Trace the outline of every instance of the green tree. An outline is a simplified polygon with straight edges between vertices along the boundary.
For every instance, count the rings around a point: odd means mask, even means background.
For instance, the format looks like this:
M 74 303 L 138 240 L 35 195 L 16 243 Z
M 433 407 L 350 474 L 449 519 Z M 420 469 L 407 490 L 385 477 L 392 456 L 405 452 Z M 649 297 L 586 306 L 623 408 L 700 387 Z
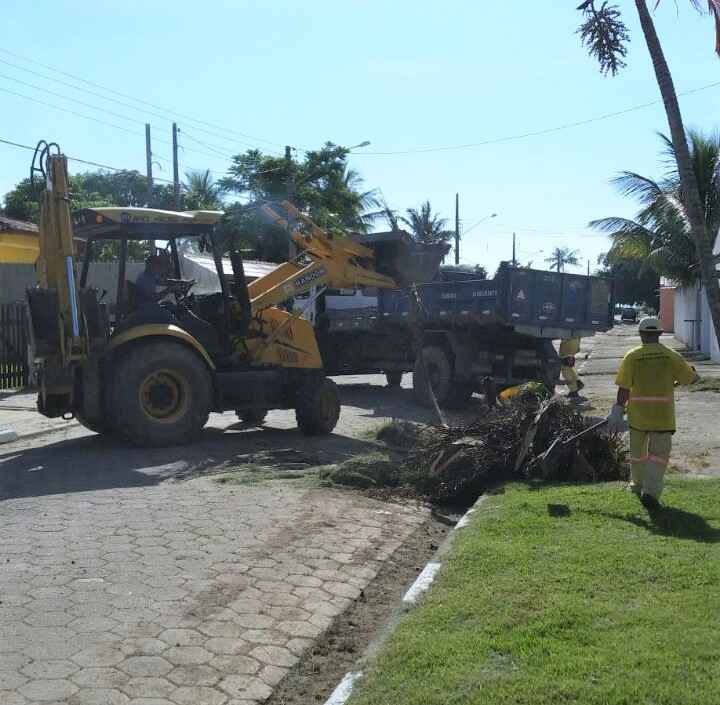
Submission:
M 406 210 L 407 217 L 402 216 L 398 219 L 410 228 L 410 233 L 417 242 L 428 245 L 447 243 L 454 235 L 454 231 L 447 228 L 447 220 L 432 211 L 431 201 L 427 200 L 421 204 L 420 209 L 410 208 Z
M 70 175 L 69 182 L 71 192 L 72 206 L 74 210 L 90 207 L 115 206 L 137 207 L 146 205 L 147 193 L 147 178 L 136 171 L 107 172 L 103 171 L 96 171 Z M 36 187 L 31 186 L 30 179 L 24 179 L 11 191 L 5 195 L 5 214 L 9 217 L 35 222 L 39 222 L 39 195 Z M 163 208 L 172 208 L 173 202 L 172 185 L 153 184 L 152 207 Z
M 664 145 L 664 161 L 672 166 L 659 182 L 626 170 L 613 180 L 623 194 L 637 200 L 641 207 L 634 220 L 617 217 L 606 218 L 591 222 L 590 226 L 609 234 L 614 244 L 608 254 L 609 260 L 634 259 L 639 260 L 659 274 L 682 284 L 693 284 L 699 277 L 697 252 L 691 235 L 686 208 L 681 195 L 680 178 L 674 161 L 672 144 L 666 136 L 661 135 Z M 720 228 L 720 134 L 704 135 L 700 132 L 691 130 L 688 137 L 693 172 L 701 195 L 705 231 L 708 235 L 717 233 Z
M 379 215 L 373 215 L 372 211 L 381 207 L 374 190 L 363 190 L 362 180 L 358 173 L 347 166 L 348 150 L 328 142 L 321 150 L 305 152 L 302 160 L 264 154 L 258 150 L 250 150 L 234 157 L 227 176 L 219 181 L 219 186 L 223 191 L 236 194 L 255 202 L 276 201 L 290 198 L 294 205 L 308 215 L 321 227 L 337 231 L 352 230 L 367 232 L 373 219 Z
M 550 271 L 554 269 L 559 272 L 563 272 L 566 265 L 577 266 L 579 263 L 577 250 L 572 250 L 568 247 L 556 247 L 553 251 L 551 255 L 544 260 L 544 261 L 549 264 Z
M 688 222 L 689 234 L 695 246 L 702 280 L 704 284 L 717 338 L 720 340 L 720 284 L 713 256 L 713 242 L 717 232 L 707 232 L 701 193 L 694 170 L 679 103 L 673 80 L 646 0 L 634 0 L 647 47 L 653 64 L 656 81 L 662 97 L 670 130 L 671 142 L 680 185 L 680 196 Z M 589 53 L 599 61 L 601 71 L 614 75 L 623 67 L 629 34 L 618 7 L 604 2 L 597 7 L 594 0 L 586 0 L 577 8 L 583 13 L 584 21 L 579 30 L 583 42 Z M 714 19 L 716 30 L 716 52 L 720 55 L 720 0 L 706 0 L 705 4 L 697 0 L 690 0 L 691 5 L 700 12 L 705 5 Z M 655 7 L 662 1 L 656 0 Z
M 186 172 L 186 179 L 182 186 L 182 200 L 183 210 L 221 210 L 223 207 L 219 186 L 215 182 L 209 170 L 203 171 Z
M 649 268 L 643 266 L 643 261 L 636 259 L 613 259 L 607 254 L 602 254 L 598 259 L 598 264 L 602 265 L 594 274 L 610 281 L 613 292 L 613 297 L 616 303 L 631 305 L 636 304 L 644 304 L 659 311 L 659 297 L 660 281 L 656 272 Z

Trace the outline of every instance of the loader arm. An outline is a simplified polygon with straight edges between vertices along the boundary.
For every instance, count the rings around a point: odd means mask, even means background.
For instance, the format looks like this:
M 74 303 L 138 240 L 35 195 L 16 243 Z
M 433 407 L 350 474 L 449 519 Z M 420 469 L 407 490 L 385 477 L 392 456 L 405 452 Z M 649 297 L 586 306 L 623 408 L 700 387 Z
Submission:
M 303 233 L 290 227 L 290 222 L 269 206 L 263 206 L 263 211 L 280 226 L 290 230 L 292 239 L 310 262 L 305 264 L 296 259 L 279 266 L 267 275 L 256 280 L 249 285 L 248 289 L 253 315 L 266 308 L 275 306 L 291 298 L 307 293 L 314 286 L 328 286 L 334 288 L 350 288 L 373 287 L 391 289 L 399 288 L 396 280 L 373 269 L 374 255 L 372 250 L 343 236 L 333 235 L 322 230 L 287 201 L 283 201 L 281 205 L 291 215 L 308 225 L 308 233 Z

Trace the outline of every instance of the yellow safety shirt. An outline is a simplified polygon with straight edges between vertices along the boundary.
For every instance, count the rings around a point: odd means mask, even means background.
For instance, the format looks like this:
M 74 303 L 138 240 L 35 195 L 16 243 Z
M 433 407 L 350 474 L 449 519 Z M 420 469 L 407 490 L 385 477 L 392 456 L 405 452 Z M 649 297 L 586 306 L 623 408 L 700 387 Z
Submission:
M 626 354 L 621 364 L 615 381 L 617 386 L 630 390 L 628 420 L 630 428 L 641 431 L 672 432 L 676 430 L 674 402 L 674 383 L 691 384 L 695 378 L 696 374 L 690 365 L 676 352 L 659 343 L 650 343 L 634 348 Z
M 561 358 L 568 357 L 574 357 L 579 353 L 581 342 L 579 338 L 562 339 L 559 348 L 559 355 Z

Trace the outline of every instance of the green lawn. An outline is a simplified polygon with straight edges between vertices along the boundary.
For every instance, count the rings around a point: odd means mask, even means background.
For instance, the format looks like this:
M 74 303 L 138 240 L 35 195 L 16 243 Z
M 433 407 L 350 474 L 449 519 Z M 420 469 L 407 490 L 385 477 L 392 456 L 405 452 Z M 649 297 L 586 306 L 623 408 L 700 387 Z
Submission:
M 719 705 L 720 693 L 720 481 L 685 481 L 672 479 L 663 498 L 670 507 L 651 517 L 632 494 L 622 491 L 617 484 L 551 487 L 532 490 L 520 485 L 509 486 L 503 494 L 490 497 L 457 538 L 452 555 L 422 606 L 405 617 L 350 700 L 351 705 L 568 705 Z

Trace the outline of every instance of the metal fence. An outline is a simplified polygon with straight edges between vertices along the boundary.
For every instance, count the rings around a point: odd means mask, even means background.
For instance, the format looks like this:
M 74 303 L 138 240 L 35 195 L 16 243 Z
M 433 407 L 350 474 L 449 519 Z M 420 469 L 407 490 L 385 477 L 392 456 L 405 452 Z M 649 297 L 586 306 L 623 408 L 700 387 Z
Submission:
M 28 318 L 25 303 L 6 303 L 0 305 L 0 390 L 5 390 L 25 387 L 28 383 L 29 379 L 28 350 Z

